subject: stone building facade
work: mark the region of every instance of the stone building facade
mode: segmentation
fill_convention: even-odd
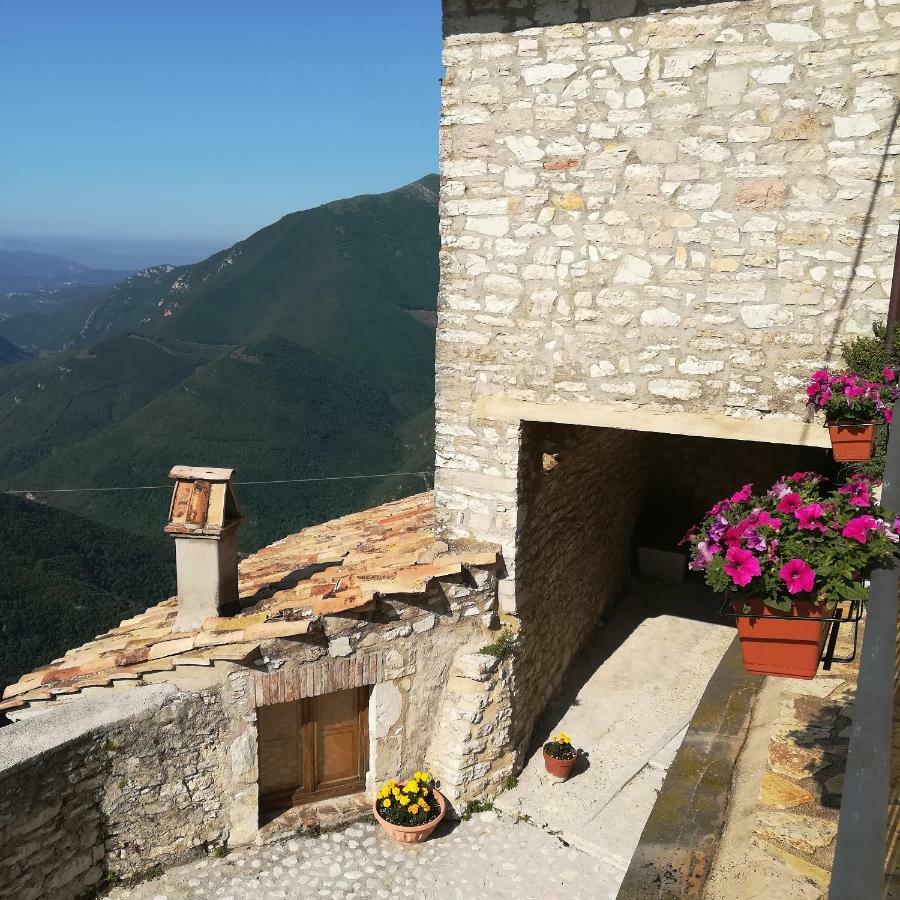
[[[190,631],[179,627],[178,597],[164,602],[7,687],[0,708],[13,722],[0,729],[0,896],[26,900],[76,898],[102,878],[134,877],[202,853],[260,840],[262,825],[285,808],[302,805],[310,822],[335,797],[351,795],[362,809],[382,782],[430,767],[453,806],[495,791],[512,770],[507,667],[478,651],[491,641],[497,618],[497,550],[472,543],[456,549],[434,541],[433,496],[425,493],[304,530],[244,560],[240,573],[240,608],[227,615],[211,615]],[[289,751],[279,744],[279,734],[267,745],[263,719],[291,708],[306,716],[306,705],[360,691],[363,697],[360,728],[337,738],[333,758],[323,729],[312,746],[316,770],[327,776],[329,757],[341,763],[352,749],[359,752],[359,782],[319,791],[299,778],[284,806],[266,807],[266,789],[282,775]]]
[[[512,673],[514,734],[520,756],[546,696],[607,606],[628,569],[627,547],[642,504],[665,487],[659,477],[662,461],[691,460],[691,470],[669,465],[668,490],[688,472],[715,470],[727,486],[750,467],[766,473],[795,458],[823,461],[824,429],[806,419],[804,380],[819,365],[839,362],[841,340],[870,331],[886,312],[900,207],[894,190],[900,156],[897,90],[900,73],[900,7],[892,0],[793,0],[640,5],[631,0],[444,0],[444,66],[441,123],[441,276],[437,346],[437,445],[436,512],[440,536],[490,540],[501,546],[507,574],[498,584],[503,621],[520,635],[521,650]]]
[[[172,598],[7,688],[0,709],[14,722],[0,732],[0,898],[74,898],[105,875],[132,875],[204,850],[258,840],[264,780],[263,723],[275,709],[357,690],[366,699],[359,723],[365,786],[427,766],[453,805],[496,794],[525,758],[537,718],[628,575],[635,532],[658,497],[687,515],[729,490],[737,478],[761,481],[824,461],[822,428],[805,420],[803,381],[812,368],[838,359],[841,339],[866,332],[885,312],[900,209],[896,195],[900,5],[897,0],[752,0],[636,8],[635,0],[444,0],[445,62],[441,124],[441,277],[437,347],[437,470],[434,496],[422,495],[292,535],[242,562],[238,608],[181,617]],[[232,524],[193,521],[196,502],[222,494],[230,470],[185,470],[185,503],[172,499],[181,540],[210,540]],[[508,656],[486,653],[500,632],[510,639]]]

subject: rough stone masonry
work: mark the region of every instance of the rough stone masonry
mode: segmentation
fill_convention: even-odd
[[[501,609],[533,633],[560,633],[555,604],[536,602],[544,579],[517,580],[516,571],[530,552],[521,541],[531,531],[529,425],[485,414],[485,400],[525,401],[549,410],[564,404],[664,414],[683,413],[773,423],[804,418],[804,380],[814,367],[838,359],[841,339],[866,332],[885,315],[900,206],[894,191],[900,142],[896,131],[900,66],[900,0],[754,0],[645,7],[632,0],[444,0],[444,77],[441,124],[441,276],[437,346],[437,520],[442,535],[499,542],[510,574],[500,584]],[[570,488],[573,505],[592,493],[595,484],[583,482]],[[613,440],[606,466],[632,461]],[[563,668],[578,640],[557,659]],[[513,682],[528,683],[532,676],[521,671]],[[583,548],[603,555],[608,547]],[[560,536],[543,532],[547,544]]]

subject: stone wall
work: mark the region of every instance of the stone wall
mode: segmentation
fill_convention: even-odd
[[[0,730],[0,897],[22,900],[64,900],[78,896],[106,876],[134,876],[158,864],[166,865],[226,841],[228,830],[222,803],[223,751],[216,740],[223,726],[222,708],[214,694],[184,695],[169,686],[156,686],[106,700],[83,700]]]
[[[803,416],[803,380],[811,368],[835,357],[842,337],[865,332],[885,313],[897,223],[896,77],[900,72],[899,9],[894,0],[757,0],[672,6],[636,16],[634,0],[569,0],[509,3],[493,0],[445,0],[445,66],[441,131],[441,278],[437,359],[437,512],[444,534],[490,537],[514,559],[516,426],[477,418],[474,404],[484,394],[545,403],[592,402],[623,410],[676,411],[755,418]]]
[[[714,503],[736,491],[746,482],[753,483],[757,491],[764,491],[781,475],[802,470],[814,470],[830,477],[837,471],[829,450],[818,448],[673,435],[654,435],[649,453],[650,490],[638,524],[638,542],[666,549],[675,549],[674,545],[691,525],[696,524]]]
[[[531,424],[526,427],[522,444],[520,484],[516,614],[519,625],[519,651],[513,666],[513,746],[520,752],[527,747],[533,724],[554,692],[559,688],[569,664],[584,644],[628,576],[633,528],[645,497],[649,477],[648,464],[649,437],[643,433],[569,426]]]
[[[461,574],[438,578],[423,595],[384,596],[376,609],[327,617],[325,635],[293,640],[273,641],[264,646],[263,658],[254,670],[235,671],[228,677],[226,706],[230,733],[228,757],[230,844],[242,843],[254,838],[258,822],[257,789],[258,784],[256,710],[259,706],[325,694],[352,687],[370,686],[368,791],[389,778],[403,777],[425,766],[432,751],[434,736],[455,719],[454,704],[447,702],[454,662],[461,654],[489,643],[498,612],[495,566],[472,567]],[[457,794],[465,800],[477,795],[481,784],[468,786]]]

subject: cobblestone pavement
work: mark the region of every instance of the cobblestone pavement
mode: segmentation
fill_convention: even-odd
[[[443,825],[431,840],[419,846],[403,846],[392,842],[374,822],[366,821],[323,836],[289,839],[261,847],[242,848],[223,858],[209,858],[171,870],[157,879],[129,888],[117,887],[108,895],[111,900],[268,900],[272,898],[415,898],[419,900],[469,900],[473,898],[508,898],[536,900],[606,900],[604,863],[564,844],[544,829],[492,812],[476,814],[470,821]]]

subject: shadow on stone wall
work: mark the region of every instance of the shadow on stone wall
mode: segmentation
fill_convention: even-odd
[[[873,221],[873,215],[879,192],[882,186],[886,168],[892,156],[890,149],[893,145],[900,115],[900,100],[896,104],[880,158],[878,171],[874,178],[865,214],[862,220],[862,227],[855,249],[852,263],[849,268],[850,273],[838,304],[836,317],[829,344],[828,362],[834,362],[839,337],[841,324],[844,320],[844,313],[851,299],[857,279],[860,275],[857,270],[863,260],[863,254],[873,225],[877,226],[877,222]]]
[[[443,35],[482,33],[509,33],[533,27],[546,27],[589,22],[603,22],[670,9],[687,9],[712,5],[708,0],[663,0],[656,2],[645,0],[525,0],[517,4],[502,0],[443,0]]]

